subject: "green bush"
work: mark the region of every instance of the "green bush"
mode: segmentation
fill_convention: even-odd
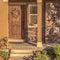
[[[47,50],[42,50],[42,54],[46,55],[47,54]]]
[[[41,54],[37,57],[34,57],[33,60],[49,60],[49,57],[46,55]]]
[[[54,51],[56,55],[60,55],[60,44],[58,44],[54,49]]]
[[[6,60],[8,59],[8,53],[4,51],[0,51],[0,57],[2,57]]]
[[[55,53],[54,52],[54,48],[51,48],[47,50],[47,53],[50,55],[54,55]]]
[[[60,60],[60,56],[55,56],[57,57],[53,60]]]

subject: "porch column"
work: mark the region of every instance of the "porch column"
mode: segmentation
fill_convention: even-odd
[[[37,4],[38,16],[37,21],[38,19],[37,23],[38,21],[38,28],[37,39],[38,39],[37,42],[37,47],[42,47],[42,0],[37,0]]]

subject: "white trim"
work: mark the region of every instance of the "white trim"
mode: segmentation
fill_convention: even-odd
[[[41,47],[43,47],[42,42],[37,42],[37,47],[43,48]]]
[[[36,28],[37,26],[37,24],[33,24],[35,25],[33,26],[28,25],[28,28]]]
[[[32,15],[36,16],[38,14],[30,14],[28,15]]]
[[[33,6],[37,6],[37,4],[35,3],[29,3],[28,8],[28,13],[29,11],[28,16],[29,16],[28,21],[28,27],[31,25],[29,25],[31,21],[31,20],[30,16],[33,15],[37,16],[37,14],[30,14],[30,7]],[[37,24],[33,25],[36,26],[37,26]]]

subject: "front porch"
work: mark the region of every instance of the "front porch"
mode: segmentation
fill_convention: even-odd
[[[38,50],[40,50],[39,46],[40,47],[42,47],[42,36],[41,35],[42,31],[40,25],[43,23],[40,24],[41,21],[40,20],[41,14],[39,13],[38,15],[38,12],[42,11],[41,12],[43,11],[41,9],[43,8],[36,9],[39,5],[40,8],[40,3],[38,4],[37,0],[28,0],[30,1],[26,0],[9,0],[9,2],[2,1],[1,0],[0,5],[2,8],[0,8],[0,9],[2,13],[0,13],[1,14],[1,18],[3,15],[3,19],[2,17],[1,19],[1,23],[2,23],[4,24],[0,24],[1,27],[2,25],[1,29],[1,33],[0,38],[7,37],[7,43],[8,41],[7,48],[11,49],[11,51],[10,60],[15,60],[15,58],[18,58],[26,56],[32,55],[32,52]],[[31,9],[36,10],[34,11],[30,11]],[[14,59],[11,59],[12,58]]]
[[[35,0],[31,1],[33,0],[26,1],[28,0],[24,1],[21,1],[17,0],[19,1],[12,0],[14,1],[10,0],[9,0],[8,5],[8,18],[9,16],[8,21],[9,19],[8,23],[9,22],[8,26],[9,24],[9,29],[7,30],[9,30],[8,34],[9,34],[8,38],[8,42],[17,42],[15,43],[22,41],[28,42],[32,44],[35,44],[35,46],[40,47],[42,47],[42,35],[39,34],[42,34],[42,29],[41,31],[42,25],[41,27],[40,22],[42,24],[40,20],[40,16],[41,17],[41,21],[42,19],[42,15],[40,13],[38,14],[40,15],[36,14],[41,11],[42,12],[41,8],[42,10],[42,5],[40,10],[39,8],[38,10],[38,6],[41,6],[39,5],[38,4],[36,0],[34,1]]]
[[[22,58],[22,57],[26,56],[26,57],[30,55],[32,55],[33,51],[44,49],[46,47],[52,47],[53,45],[53,47],[57,44],[54,44],[54,42],[57,43],[56,42],[60,43],[60,24],[59,25],[59,26],[55,24],[58,23],[56,24],[60,23],[60,20],[59,22],[60,18],[60,15],[57,13],[60,13],[60,6],[59,8],[60,4],[59,6],[60,3],[56,3],[56,2],[55,0],[51,1],[45,0],[41,1],[43,0],[10,0],[7,2],[4,0],[3,1],[1,0],[0,5],[2,8],[0,8],[0,17],[2,17],[0,21],[0,38],[7,37],[7,43],[8,41],[7,48],[11,49],[10,60],[15,60],[15,58],[19,60],[19,59],[21,60],[20,57]],[[49,42],[53,42],[52,44],[48,44],[48,42],[51,43]],[[43,44],[43,40],[44,42],[46,44]],[[4,44],[1,45],[4,47]],[[58,10],[58,12],[55,11]],[[53,6],[54,8],[51,7]],[[51,10],[49,9],[52,8]],[[49,13],[52,12],[54,13]],[[57,20],[56,18],[57,15]]]

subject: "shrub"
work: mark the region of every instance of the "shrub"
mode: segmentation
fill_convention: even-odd
[[[42,54],[46,55],[47,54],[47,50],[42,50]]]
[[[56,55],[60,55],[60,45],[58,44],[54,49],[54,51]]]
[[[0,57],[4,58],[6,60],[8,59],[8,53],[4,51],[0,51]]]
[[[51,48],[47,50],[47,53],[50,55],[55,55],[54,50],[54,48]]]
[[[46,55],[40,54],[42,55],[37,56],[39,57],[34,57],[33,60],[49,60],[49,57]]]
[[[57,57],[53,60],[60,60],[60,56],[55,56]]]

